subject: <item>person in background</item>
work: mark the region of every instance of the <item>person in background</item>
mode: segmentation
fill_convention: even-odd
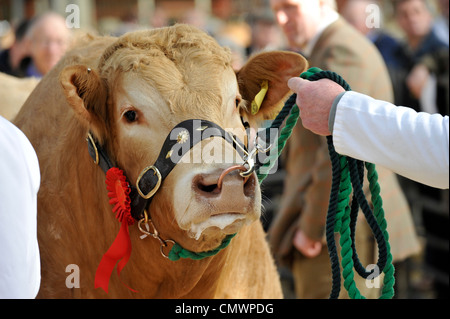
[[[433,52],[444,50],[448,50],[448,46],[437,37],[432,28],[433,24],[433,18],[427,3],[423,0],[394,0],[395,16],[397,23],[403,31],[405,35],[405,40],[395,53],[395,57],[398,62],[398,66],[391,73],[395,97],[394,104],[408,106],[417,111],[421,110],[419,99],[414,96],[408,86],[408,77],[415,65],[419,64],[424,56]]]
[[[271,11],[264,10],[256,13],[250,16],[249,23],[251,27],[251,44],[246,49],[248,58],[253,54],[263,51],[275,50],[283,47],[283,36],[275,19]]]
[[[442,115],[449,115],[450,98],[449,77],[449,51],[446,47],[429,53],[423,56],[418,63],[414,66],[406,79],[406,83],[411,94],[415,98],[419,101],[420,110],[429,113],[438,113]]]
[[[29,77],[32,76],[40,78],[53,68],[59,61],[69,47],[71,39],[71,33],[70,29],[66,27],[65,19],[57,13],[49,12],[37,17],[33,23],[27,35],[30,40],[30,55],[32,59],[32,63],[28,67],[25,75]]]
[[[286,161],[286,176],[282,200],[279,210],[276,214],[269,230],[269,240],[278,263],[290,267],[295,281],[295,289],[298,298],[328,298],[331,290],[331,268],[324,234],[326,217],[331,187],[332,171],[325,137],[317,135],[306,129],[299,119],[287,144]],[[355,90],[390,102],[393,97],[392,88],[386,67],[379,52],[373,44],[336,13],[334,0],[270,0],[271,6],[278,22],[285,34],[291,49],[299,51],[308,57],[310,66],[334,71],[342,76]],[[395,263],[409,256],[418,252],[420,248],[415,232],[409,208],[394,174],[390,170],[379,171],[379,182],[384,194],[383,202],[391,238],[391,250]],[[359,219],[356,234],[356,246],[363,264],[376,264],[374,244],[370,229],[364,219]],[[361,278],[356,277],[357,284],[364,296],[374,299],[380,295],[380,289],[368,289]],[[345,290],[341,289],[341,297],[347,297]]]
[[[434,33],[438,36],[438,38],[448,46],[449,44],[449,0],[438,0],[439,7],[440,11],[440,15],[436,18],[433,25],[433,29]]]
[[[11,47],[0,52],[0,72],[1,72],[18,77],[23,77],[25,73],[26,67],[30,64],[31,60],[29,56],[30,52],[30,48],[29,37],[26,36],[28,30],[29,30],[31,23],[29,20],[23,20],[17,27],[14,32],[15,38],[13,43]]]
[[[247,23],[238,21],[230,21],[225,23],[222,27],[214,37],[219,44],[224,47],[228,47],[230,49],[232,56],[232,66],[235,71],[240,70],[244,65],[246,61],[246,48],[249,44],[251,40],[251,31],[250,27]]]
[[[128,32],[136,31],[140,29],[140,27],[138,23],[138,19],[137,15],[136,10],[135,8],[129,8],[121,17],[121,21],[119,25],[116,29],[112,34],[114,36],[119,37],[123,35]]]
[[[341,15],[354,27],[370,40],[373,42],[381,54],[388,69],[394,67],[398,67],[398,62],[395,56],[395,52],[399,49],[400,43],[392,36],[382,28],[382,21],[381,9],[378,1],[366,0],[350,0],[352,1],[347,1],[341,11]],[[369,15],[379,13],[380,25],[375,25],[374,21],[371,21]],[[377,6],[379,11],[375,12],[371,11],[372,6]]]

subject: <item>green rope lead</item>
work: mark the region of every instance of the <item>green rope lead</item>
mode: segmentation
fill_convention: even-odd
[[[389,237],[386,226],[378,182],[378,177],[374,165],[370,163],[363,163],[336,153],[333,145],[332,136],[328,136],[327,140],[333,172],[332,186],[326,224],[327,228],[327,242],[332,268],[332,290],[330,296],[333,300],[339,296],[341,279],[338,255],[333,233],[339,233],[342,259],[344,286],[352,299],[364,299],[356,286],[354,279],[353,267],[364,279],[377,277],[373,272],[365,272],[364,268],[359,261],[354,243],[354,234],[359,207],[360,205],[376,239],[379,249],[379,258],[377,265],[385,274],[381,298],[385,299],[394,297],[394,269],[388,241]],[[281,131],[277,144],[278,152],[269,155],[269,159],[261,167],[265,168],[267,172],[271,169],[284,147],[299,117],[299,110],[295,102],[297,95],[293,94],[286,103],[281,112],[273,122],[270,128],[279,128],[286,117],[289,115],[285,125]],[[301,77],[312,81],[327,78],[332,80],[339,84],[346,90],[351,90],[350,86],[336,73],[322,70],[318,68],[311,68],[302,74]],[[364,170],[364,164],[368,171],[369,188],[371,192],[374,213],[370,208],[362,191],[362,181]],[[259,168],[258,177],[260,184],[266,178],[268,173],[261,173]],[[352,192],[352,186],[355,187],[352,208],[349,207],[349,197]]]
[[[220,246],[212,250],[204,252],[193,252],[183,248],[183,247],[176,243],[172,248],[169,253],[168,258],[172,261],[176,261],[182,258],[187,258],[195,260],[199,260],[208,257],[216,255],[219,251],[227,247],[231,240],[236,234],[231,234],[226,237],[222,242]]]
[[[386,240],[386,246],[388,253],[387,258],[387,263],[383,271],[385,275],[383,282],[384,283],[382,293],[380,299],[390,299],[394,297],[394,292],[395,276],[394,278],[395,269],[393,265],[393,260],[392,256],[390,252],[389,237],[387,230],[387,223],[385,217],[384,211],[382,207],[382,199],[380,195],[380,187],[378,183],[378,175],[375,168],[374,164],[365,162],[365,166],[367,170],[367,177],[369,181],[369,187],[371,194],[371,198],[374,208],[374,214]]]
[[[292,131],[298,120],[299,116],[299,110],[296,104],[292,106],[290,115],[286,121],[286,125],[281,129],[280,135],[277,142],[277,152],[275,153],[270,152],[269,158],[263,166],[257,171],[257,175],[259,183],[261,184],[267,176],[273,166],[280,155],[285,146],[288,139],[292,133]],[[261,168],[265,169],[264,173],[261,172]]]
[[[355,188],[355,193],[362,193],[362,184],[355,173],[351,174],[349,168],[350,162],[355,170],[355,160],[335,153],[331,135],[327,137],[333,171],[332,192],[330,196],[330,202],[327,219],[327,243],[332,264],[333,284],[330,298],[337,298],[340,290],[340,273],[336,248],[334,241],[334,232],[341,234],[340,241],[344,283],[345,288],[352,299],[360,299],[365,298],[360,293],[355,284],[353,271],[355,260],[359,263],[353,242],[352,223],[356,223],[357,212],[352,215],[349,205],[349,197],[352,190],[352,184]],[[386,299],[394,297],[394,268],[392,264],[392,257],[388,241],[389,237],[381,199],[377,173],[374,164],[365,163],[368,173],[369,187],[374,208],[373,212],[366,210],[370,210],[364,199],[354,196],[363,210],[367,220],[377,240],[379,248],[379,259],[378,264],[385,275],[381,298]],[[338,75],[333,72],[323,71],[317,68],[313,68],[304,73],[301,77],[312,81],[327,78],[332,80],[339,84],[346,90],[351,90],[350,86]],[[368,278],[370,273],[361,274],[364,278]],[[334,186],[340,183],[339,192]],[[357,204],[352,206],[358,209]]]

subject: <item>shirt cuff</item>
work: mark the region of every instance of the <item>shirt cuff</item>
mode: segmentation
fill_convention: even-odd
[[[330,110],[328,122],[329,131],[333,134],[334,125],[336,114],[336,112],[337,106],[342,97],[346,92],[347,91],[340,93],[335,99]]]

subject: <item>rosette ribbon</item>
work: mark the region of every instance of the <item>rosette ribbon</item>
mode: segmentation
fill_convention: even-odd
[[[115,167],[113,167],[106,172],[106,183],[108,192],[109,202],[113,206],[113,211],[121,224],[120,230],[111,246],[103,256],[97,269],[95,277],[95,288],[101,288],[108,294],[109,281],[113,270],[117,263],[117,271],[118,277],[130,258],[132,248],[128,226],[133,224],[134,220],[131,215],[130,198],[130,188],[123,171]],[[135,291],[127,286],[129,290]]]

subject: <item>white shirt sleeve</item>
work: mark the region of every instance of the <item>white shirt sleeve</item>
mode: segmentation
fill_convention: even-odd
[[[359,93],[350,91],[344,94],[337,105],[333,129],[333,140],[336,152],[385,167],[400,175],[421,183],[438,188],[449,189],[449,117],[438,114],[418,113],[407,107],[398,107],[388,102],[377,100]]]
[[[24,134],[10,122],[0,116],[0,298],[36,298],[40,285],[40,258],[37,237],[37,194],[40,183],[40,174],[37,156],[32,146]]]

